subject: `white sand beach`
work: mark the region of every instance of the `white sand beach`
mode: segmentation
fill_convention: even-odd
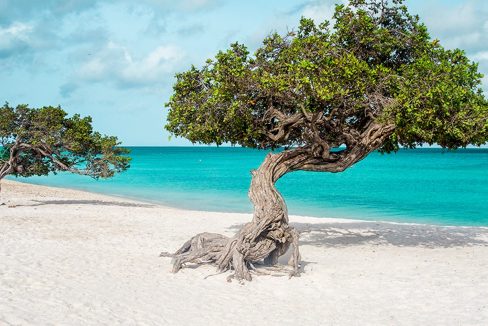
[[[186,268],[175,274],[170,273],[171,259],[158,257],[161,251],[173,251],[194,234],[205,231],[216,232],[232,235],[240,225],[252,217],[247,214],[219,213],[182,210],[90,193],[3,181],[2,198],[8,205],[0,206],[0,325],[113,325],[117,324],[146,325],[466,325],[488,325],[488,229],[399,224],[311,218],[291,216],[290,220],[301,233],[302,275],[298,278],[267,276],[254,276],[251,283],[226,282],[227,273],[205,278],[216,273],[213,267]]]

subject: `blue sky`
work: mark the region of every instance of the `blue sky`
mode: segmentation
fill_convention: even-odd
[[[255,49],[270,31],[282,32],[295,27],[300,17],[305,16],[321,21],[331,16],[335,1],[325,0],[292,1],[184,0],[179,1],[163,0],[116,1],[100,0],[0,0],[0,102],[7,101],[12,105],[27,103],[34,107],[46,105],[60,105],[70,113],[79,113],[93,116],[95,127],[103,133],[117,135],[125,145],[189,145],[185,139],[170,139],[163,129],[166,115],[164,104],[170,96],[174,73],[187,69],[192,64],[199,65],[232,42],[238,41]],[[442,44],[449,48],[459,47],[467,51],[470,58],[480,63],[480,71],[488,76],[488,1],[469,1],[451,0],[411,1],[406,3],[412,12],[419,14],[428,27],[432,36],[440,39]],[[488,78],[484,77],[484,89],[488,91]]]

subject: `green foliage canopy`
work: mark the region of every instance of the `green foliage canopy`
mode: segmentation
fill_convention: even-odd
[[[193,142],[221,144],[227,142],[253,148],[270,148],[293,146],[312,148],[315,154],[326,157],[331,148],[344,145],[349,149],[361,144],[371,143],[369,150],[395,151],[401,146],[412,148],[427,143],[449,148],[465,147],[469,144],[480,145],[488,140],[488,104],[480,87],[482,75],[478,72],[476,63],[470,61],[461,49],[449,50],[443,48],[438,40],[431,39],[424,24],[419,21],[419,17],[411,15],[401,0],[385,1],[352,0],[348,5],[336,5],[333,27],[327,20],[317,26],[311,19],[302,18],[298,29],[285,35],[270,34],[252,56],[243,44],[233,43],[227,51],[221,51],[201,68],[192,67],[188,71],[177,74],[173,94],[167,104],[169,111],[166,129]],[[381,137],[371,138],[372,125],[388,126]]]
[[[128,150],[120,147],[116,137],[104,136],[97,132],[93,131],[91,117],[82,117],[77,114],[67,118],[67,113],[59,107],[48,106],[37,109],[30,108],[26,105],[20,105],[14,108],[6,104],[0,108],[0,169],[0,179],[9,174],[26,177],[34,175],[45,175],[51,172],[66,171],[90,176],[94,178],[105,178],[112,177],[115,173],[126,170],[129,166]]]

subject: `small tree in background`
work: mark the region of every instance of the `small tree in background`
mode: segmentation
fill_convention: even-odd
[[[125,156],[129,150],[120,147],[116,137],[104,136],[92,129],[92,119],[88,117],[81,118],[79,114],[67,118],[67,113],[59,107],[44,107],[37,109],[30,108],[26,105],[20,105],[14,108],[6,104],[0,108],[0,169],[0,182],[5,176],[10,175],[25,177],[36,175],[46,175],[52,172],[65,171],[97,178],[110,178],[117,172],[121,172],[129,168],[130,157]]]
[[[385,1],[351,0],[349,4],[336,6],[332,29],[327,21],[317,26],[311,19],[302,18],[298,30],[285,35],[273,34],[265,39],[262,46],[251,56],[245,46],[235,43],[228,50],[220,52],[200,69],[194,67],[178,75],[173,94],[168,104],[169,111],[166,129],[193,142],[208,144],[231,143],[253,148],[267,149],[284,148],[284,150],[268,154],[260,167],[253,172],[249,196],[254,206],[253,219],[231,238],[216,234],[203,233],[192,238],[174,254],[161,254],[174,257],[174,273],[186,263],[215,263],[221,272],[232,268],[237,279],[252,279],[249,270],[254,262],[263,261],[271,265],[293,245],[293,253],[290,260],[295,276],[299,271],[298,233],[288,224],[287,208],[274,183],[285,174],[294,171],[341,172],[376,150],[388,153],[403,147],[414,148],[423,144],[437,144],[447,149],[484,144],[488,138],[488,104],[480,87],[482,75],[477,71],[477,64],[470,61],[462,50],[445,50],[437,40],[432,40],[417,16],[410,15],[401,0]]]

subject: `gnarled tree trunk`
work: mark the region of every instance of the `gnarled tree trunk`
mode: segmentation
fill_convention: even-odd
[[[234,270],[234,277],[239,280],[251,280],[250,269],[253,263],[262,261],[270,265],[275,265],[279,257],[287,252],[288,248],[292,246],[293,250],[289,263],[293,268],[291,275],[299,275],[299,266],[300,256],[298,246],[298,232],[288,225],[288,214],[286,205],[281,195],[275,187],[275,182],[282,176],[293,169],[294,165],[304,160],[305,156],[301,156],[299,151],[292,150],[274,154],[269,153],[259,168],[252,171],[252,179],[249,194],[250,199],[255,207],[252,221],[244,225],[233,237],[229,238],[222,235],[210,233],[202,233],[195,236],[187,242],[177,251],[173,255],[164,252],[160,255],[173,257],[173,272],[177,272],[186,263],[215,263],[219,271]]]
[[[328,145],[319,143],[314,146],[306,146],[288,150],[278,153],[269,153],[260,167],[252,172],[253,175],[249,192],[250,199],[254,205],[254,212],[252,221],[244,225],[236,235],[230,238],[218,234],[208,233],[198,234],[188,241],[177,251],[173,254],[163,252],[160,256],[173,257],[173,272],[180,270],[185,263],[213,263],[217,265],[219,271],[234,270],[234,277],[240,280],[251,280],[250,270],[255,262],[263,261],[268,264],[273,265],[277,263],[279,257],[286,252],[291,245],[293,250],[289,263],[293,268],[291,275],[299,275],[299,266],[300,256],[298,246],[298,232],[288,225],[288,215],[286,205],[281,195],[275,187],[275,182],[286,173],[297,170],[324,172],[341,172],[364,158],[371,152],[377,149],[394,130],[394,125],[384,125],[372,123],[362,133],[357,135],[358,139],[345,149],[338,151],[331,151]]]

